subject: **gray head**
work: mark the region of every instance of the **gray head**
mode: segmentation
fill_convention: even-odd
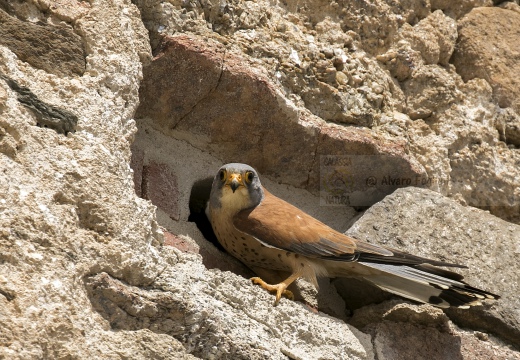
[[[218,208],[222,207],[229,211],[235,212],[256,206],[262,201],[264,194],[258,175],[255,169],[248,165],[240,163],[230,163],[221,167],[217,173],[213,181],[210,197],[210,206],[214,208]]]

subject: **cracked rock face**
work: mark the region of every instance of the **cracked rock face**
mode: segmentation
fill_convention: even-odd
[[[343,128],[325,123],[308,112],[301,113],[283,97],[278,88],[271,83],[265,73],[253,70],[246,66],[247,58],[227,52],[226,48],[214,41],[185,36],[165,38],[151,65],[144,70],[144,78],[140,93],[140,105],[135,117],[142,119],[152,119],[151,125],[166,135],[185,140],[196,147],[206,149],[217,156],[255,165],[258,170],[293,185],[317,191],[320,186],[320,168],[324,155],[341,157],[344,153],[372,158],[380,171],[380,175],[390,175],[414,179],[425,175],[420,165],[407,156],[404,142],[387,138],[363,129],[347,131]],[[373,170],[358,167],[355,175],[364,180],[373,174]],[[384,194],[373,194],[372,203],[382,198]],[[175,84],[187,90],[180,93],[170,84]],[[288,141],[288,138],[299,138],[298,142]],[[382,190],[391,193],[392,188]]]
[[[320,147],[313,139],[313,133],[335,128],[331,124],[342,124],[340,132],[382,142],[377,151],[348,147],[342,154],[384,155],[393,152],[389,147],[402,149],[396,155],[412,165],[412,173],[400,166],[398,172],[411,179],[418,175],[426,187],[474,206],[483,208],[509,221],[517,222],[520,211],[517,135],[518,112],[513,103],[518,90],[512,66],[506,66],[516,55],[510,41],[499,42],[505,65],[491,71],[485,60],[487,55],[473,56],[473,49],[486,48],[477,41],[487,42],[485,13],[500,13],[501,22],[492,25],[495,39],[514,37],[518,6],[513,4],[500,8],[471,8],[491,4],[466,0],[455,5],[440,1],[400,1],[390,4],[379,1],[364,3],[341,2],[322,3],[313,1],[272,4],[263,1],[219,4],[212,2],[177,2],[139,1],[139,6],[157,56],[149,70],[145,72],[141,96],[144,100],[136,117],[157,119],[153,122],[165,134],[183,139],[200,148],[209,148],[220,157],[248,162],[283,182],[305,187],[315,193],[319,187],[317,156],[338,154],[329,147]],[[167,94],[175,91],[161,86],[175,69],[175,60],[170,56],[169,71],[159,65],[165,61],[165,44],[181,44],[201,56],[200,61],[181,61],[181,69],[192,69],[184,79],[174,78],[182,84],[195,77],[194,86],[188,87],[180,100]],[[227,69],[236,76],[246,73],[254,74],[248,81],[258,89],[263,88],[278,94],[276,104],[268,102],[260,92],[248,99],[244,94],[256,93],[251,87],[235,79],[231,88],[222,88],[221,98],[215,103],[210,100],[221,92],[208,92],[219,78],[221,65],[225,78]],[[276,124],[261,120],[262,130],[255,129],[251,122],[269,115],[265,112],[276,114]],[[207,119],[206,125],[218,120],[219,113],[229,119],[210,129],[190,119]],[[285,150],[287,136],[300,138],[301,148]],[[296,160],[287,155],[277,160],[272,160],[280,148],[284,154],[301,153],[303,158]],[[382,162],[373,162],[371,166],[380,184],[384,175],[378,172]],[[225,108],[236,101],[245,105],[231,114]],[[253,150],[235,142],[242,138],[255,145]],[[207,66],[207,76],[198,76],[201,66]],[[296,110],[298,115],[287,116],[287,106]],[[295,134],[287,125],[303,130],[305,134]],[[206,138],[192,136],[205,130]],[[243,127],[246,138],[236,135]],[[280,175],[279,166],[290,170]],[[508,101],[501,101],[505,94],[511,94]],[[290,171],[295,161],[297,172]],[[468,176],[477,170],[479,176]],[[228,146],[238,150],[230,153]],[[307,179],[297,179],[307,173]]]
[[[13,359],[375,359],[430,357],[468,359],[514,359],[519,357],[518,246],[520,194],[518,86],[515,82],[514,45],[504,38],[516,36],[519,7],[513,2],[492,9],[492,1],[315,1],[202,1],[114,0],[99,2],[30,0],[0,4],[0,358]],[[272,307],[273,297],[248,281],[252,271],[217,248],[203,221],[208,182],[223,162],[246,161],[259,170],[263,184],[273,192],[335,228],[367,240],[396,247],[424,256],[466,263],[470,268],[462,272],[470,283],[501,294],[501,301],[466,311],[442,311],[427,305],[410,304],[360,282],[320,279],[320,291],[301,281],[293,288],[298,302],[282,299],[279,307]],[[500,50],[491,62],[487,49],[494,44]],[[499,15],[500,21],[493,22],[487,14]]]

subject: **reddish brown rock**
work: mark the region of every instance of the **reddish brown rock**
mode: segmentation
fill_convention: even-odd
[[[169,232],[165,231],[164,234],[164,242],[163,244],[167,246],[172,246],[184,252],[189,253],[198,253],[199,249],[193,244],[194,243],[182,238]]]
[[[149,200],[155,205],[167,213],[172,219],[177,220],[179,219],[179,215],[178,192],[176,175],[175,171],[164,164],[151,163],[143,167],[141,190],[142,197]]]
[[[366,129],[342,127],[326,123],[307,112],[299,110],[283,96],[263,72],[248,64],[247,59],[227,50],[224,46],[214,41],[193,36],[167,37],[160,47],[151,65],[144,69],[144,78],[140,93],[140,105],[135,118],[151,118],[155,127],[167,135],[186,140],[198,148],[204,148],[227,162],[242,162],[250,164],[262,173],[273,177],[282,182],[316,191],[320,190],[320,156],[371,156],[372,163],[363,171],[357,171],[361,179],[371,176],[383,177],[380,169],[392,168],[401,176],[412,178],[423,175],[422,168],[416,165],[407,155],[404,142],[378,136]],[[384,194],[368,198],[367,205],[381,199]]]
[[[493,6],[493,3],[498,1],[486,0],[460,0],[456,1],[446,0],[430,0],[432,10],[440,9],[449,16],[457,19],[463,16],[474,8],[479,7],[489,6]]]

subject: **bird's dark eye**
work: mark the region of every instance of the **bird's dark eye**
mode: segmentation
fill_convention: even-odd
[[[220,170],[218,175],[220,180],[221,181],[225,181],[226,177],[226,171],[222,169],[223,170]]]
[[[245,177],[246,181],[248,184],[252,182],[254,178],[254,176],[255,176],[253,172],[249,171],[248,170],[245,174]]]

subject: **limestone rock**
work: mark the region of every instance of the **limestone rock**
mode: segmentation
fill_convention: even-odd
[[[518,313],[518,272],[515,266],[517,226],[469,206],[482,206],[507,220],[519,219],[518,117],[514,107],[501,108],[495,103],[496,84],[479,78],[464,82],[448,59],[455,43],[454,21],[477,5],[490,5],[488,1],[449,2],[413,0],[356,2],[346,1],[206,1],[112,0],[99,2],[32,0],[0,2],[0,249],[0,359],[76,358],[109,359],[227,359],[232,358],[369,359],[433,353],[467,359],[478,357],[518,358]],[[504,295],[495,305],[462,313],[388,300],[390,295],[338,280],[321,279],[319,292],[304,283],[295,284],[303,302],[283,301],[274,309],[273,296],[247,281],[252,272],[211,244],[211,233],[193,218],[202,219],[208,182],[223,162],[245,161],[256,167],[269,190],[343,232],[361,208],[346,206],[340,193],[360,179],[364,185],[349,189],[368,206],[411,181],[470,205],[463,208],[442,196],[419,191],[409,198],[387,197],[390,208],[373,207],[357,225],[373,241],[384,241],[414,253],[443,258],[455,253],[472,268],[465,274],[470,282]],[[40,104],[48,113],[75,116],[69,127],[37,128]],[[27,107],[6,78],[16,82],[35,106]],[[324,188],[340,203],[323,203],[318,193]],[[357,296],[340,298],[335,290],[355,292]],[[419,235],[420,248],[403,241]],[[417,219],[415,212],[425,210],[430,218]],[[498,239],[494,247],[485,246],[487,239]],[[513,13],[517,5],[503,5]],[[433,338],[438,344],[423,345]]]
[[[257,170],[289,184],[307,188],[312,191],[319,191],[322,181],[319,177],[322,160],[317,158],[318,154],[337,157],[347,154],[373,160],[372,167],[357,166],[353,192],[366,188],[365,180],[371,176],[382,177],[389,174],[410,178],[421,177],[422,170],[415,161],[407,156],[403,142],[397,142],[362,129],[346,129],[326,123],[305,111],[299,111],[260,70],[243,66],[247,59],[225,51],[224,47],[211,40],[204,40],[198,37],[177,36],[165,39],[150,66],[144,69],[143,85],[140,92],[141,104],[135,116],[139,119],[152,119],[152,126],[169,136],[184,139],[197,148],[205,148],[217,156],[255,165]],[[365,194],[365,205],[370,205],[394,189],[382,189],[383,193]],[[180,93],[170,84],[178,84],[187,91]],[[299,142],[287,141],[287,138],[299,138]]]
[[[413,27],[408,24],[403,25],[401,29],[401,36],[409,41],[412,48],[420,53],[426,64],[436,64],[447,65],[455,47],[455,42],[457,38],[457,28],[454,20],[444,15],[442,11],[437,10],[426,18],[421,20]]]
[[[272,307],[272,296],[248,281],[233,274],[207,270],[194,256],[177,252],[177,258],[154,283],[151,289],[144,290],[126,285],[104,273],[87,279],[86,284],[93,306],[109,323],[113,330],[133,331],[149,329],[156,333],[167,334],[180,341],[196,356],[207,359],[231,358],[236,359],[282,359],[288,356],[303,359],[332,359],[343,358],[364,359],[369,358],[360,342],[345,323],[330,317],[316,315],[302,305],[283,299],[279,307]],[[315,320],[308,322],[309,316]]]
[[[435,112],[449,107],[457,100],[458,90],[456,84],[456,80],[446,71],[442,68],[435,66],[423,66],[412,72],[409,80],[405,81],[403,84],[404,93],[407,98],[407,113],[412,120],[428,118],[432,116]]]
[[[73,76],[82,75],[85,70],[85,54],[80,36],[75,33],[69,26],[56,26],[52,24],[35,24],[29,21],[22,21],[0,9],[0,45],[6,46],[18,56],[21,60],[29,63],[33,66],[61,76]]]
[[[4,92],[1,117],[0,196],[0,323],[0,357],[14,359],[81,357],[114,359],[139,353],[145,357],[181,355],[186,351],[178,344],[164,345],[164,337],[148,332],[112,333],[93,312],[83,284],[83,276],[104,271],[131,284],[144,284],[153,281],[165,263],[157,252],[162,239],[152,205],[135,197],[128,162],[130,158],[129,142],[135,129],[131,117],[137,104],[137,91],[141,69],[138,52],[149,48],[145,37],[133,37],[145,31],[138,19],[124,23],[126,14],[137,14],[137,8],[122,1],[111,1],[93,6],[89,13],[92,23],[85,24],[86,16],[74,23],[89,48],[86,71],[88,76],[72,77],[58,71],[45,71],[23,61],[5,46],[0,46],[0,72],[28,89],[41,101],[75,113],[78,117],[77,133],[65,136],[53,130],[34,126],[34,114],[18,101],[17,93],[2,79],[0,83]],[[122,43],[118,52],[106,42]],[[47,13],[54,13],[51,5]]]
[[[268,1],[227,4],[221,8],[210,3],[160,3],[156,1],[138,1],[144,20],[151,33],[153,48],[157,47],[163,35],[175,36],[182,32],[216,40],[224,44],[230,53],[246,54],[250,66],[261,68],[280,86],[280,91],[298,105],[306,108],[315,115],[329,121],[354,124],[370,127],[376,125],[382,113],[394,106],[400,107],[400,92],[391,79],[372,58],[363,55],[362,47],[353,45],[354,31],[346,31],[346,24],[342,25],[338,18],[337,4],[322,6],[309,0],[304,7],[294,3],[272,8]],[[357,28],[359,15],[352,16],[348,8],[356,4],[345,3],[342,17],[348,17]],[[375,16],[376,27],[380,25],[380,20]],[[375,12],[383,11],[377,7],[372,7]],[[303,16],[297,15],[303,7]],[[398,5],[391,10],[398,12]],[[392,14],[392,20],[400,16]],[[344,75],[335,76],[338,71]]]
[[[377,305],[368,306],[356,311],[350,322],[373,336],[375,353],[379,359],[425,359],[429,358],[442,359],[446,358],[455,359],[514,359],[518,358],[518,353],[508,348],[495,339],[491,339],[487,334],[464,330],[454,325],[442,311],[427,305],[416,306],[396,301],[392,301]]]
[[[507,108],[502,111],[497,120],[497,128],[501,135],[501,140],[515,147],[520,147],[520,115],[511,108]]]
[[[518,94],[520,94],[520,71],[518,65],[520,61],[520,53],[517,45],[520,40],[520,12],[494,7],[488,8],[484,7],[474,9],[458,22],[458,30],[460,34],[452,60],[462,78],[466,81],[478,77],[484,79],[489,82],[493,89],[494,96],[501,108],[511,107],[520,114],[520,102]]]
[[[400,189],[372,207],[348,230],[348,234],[357,238],[406,251],[417,255],[465,265],[469,268],[460,271],[465,277],[465,281],[477,287],[483,288],[502,296],[489,307],[478,308],[466,312],[453,310],[445,311],[460,326],[470,326],[494,333],[519,347],[520,341],[520,304],[517,294],[519,290],[520,280],[517,258],[520,250],[518,240],[519,226],[503,221],[484,211],[463,206],[434,192],[425,189],[408,188]]]

